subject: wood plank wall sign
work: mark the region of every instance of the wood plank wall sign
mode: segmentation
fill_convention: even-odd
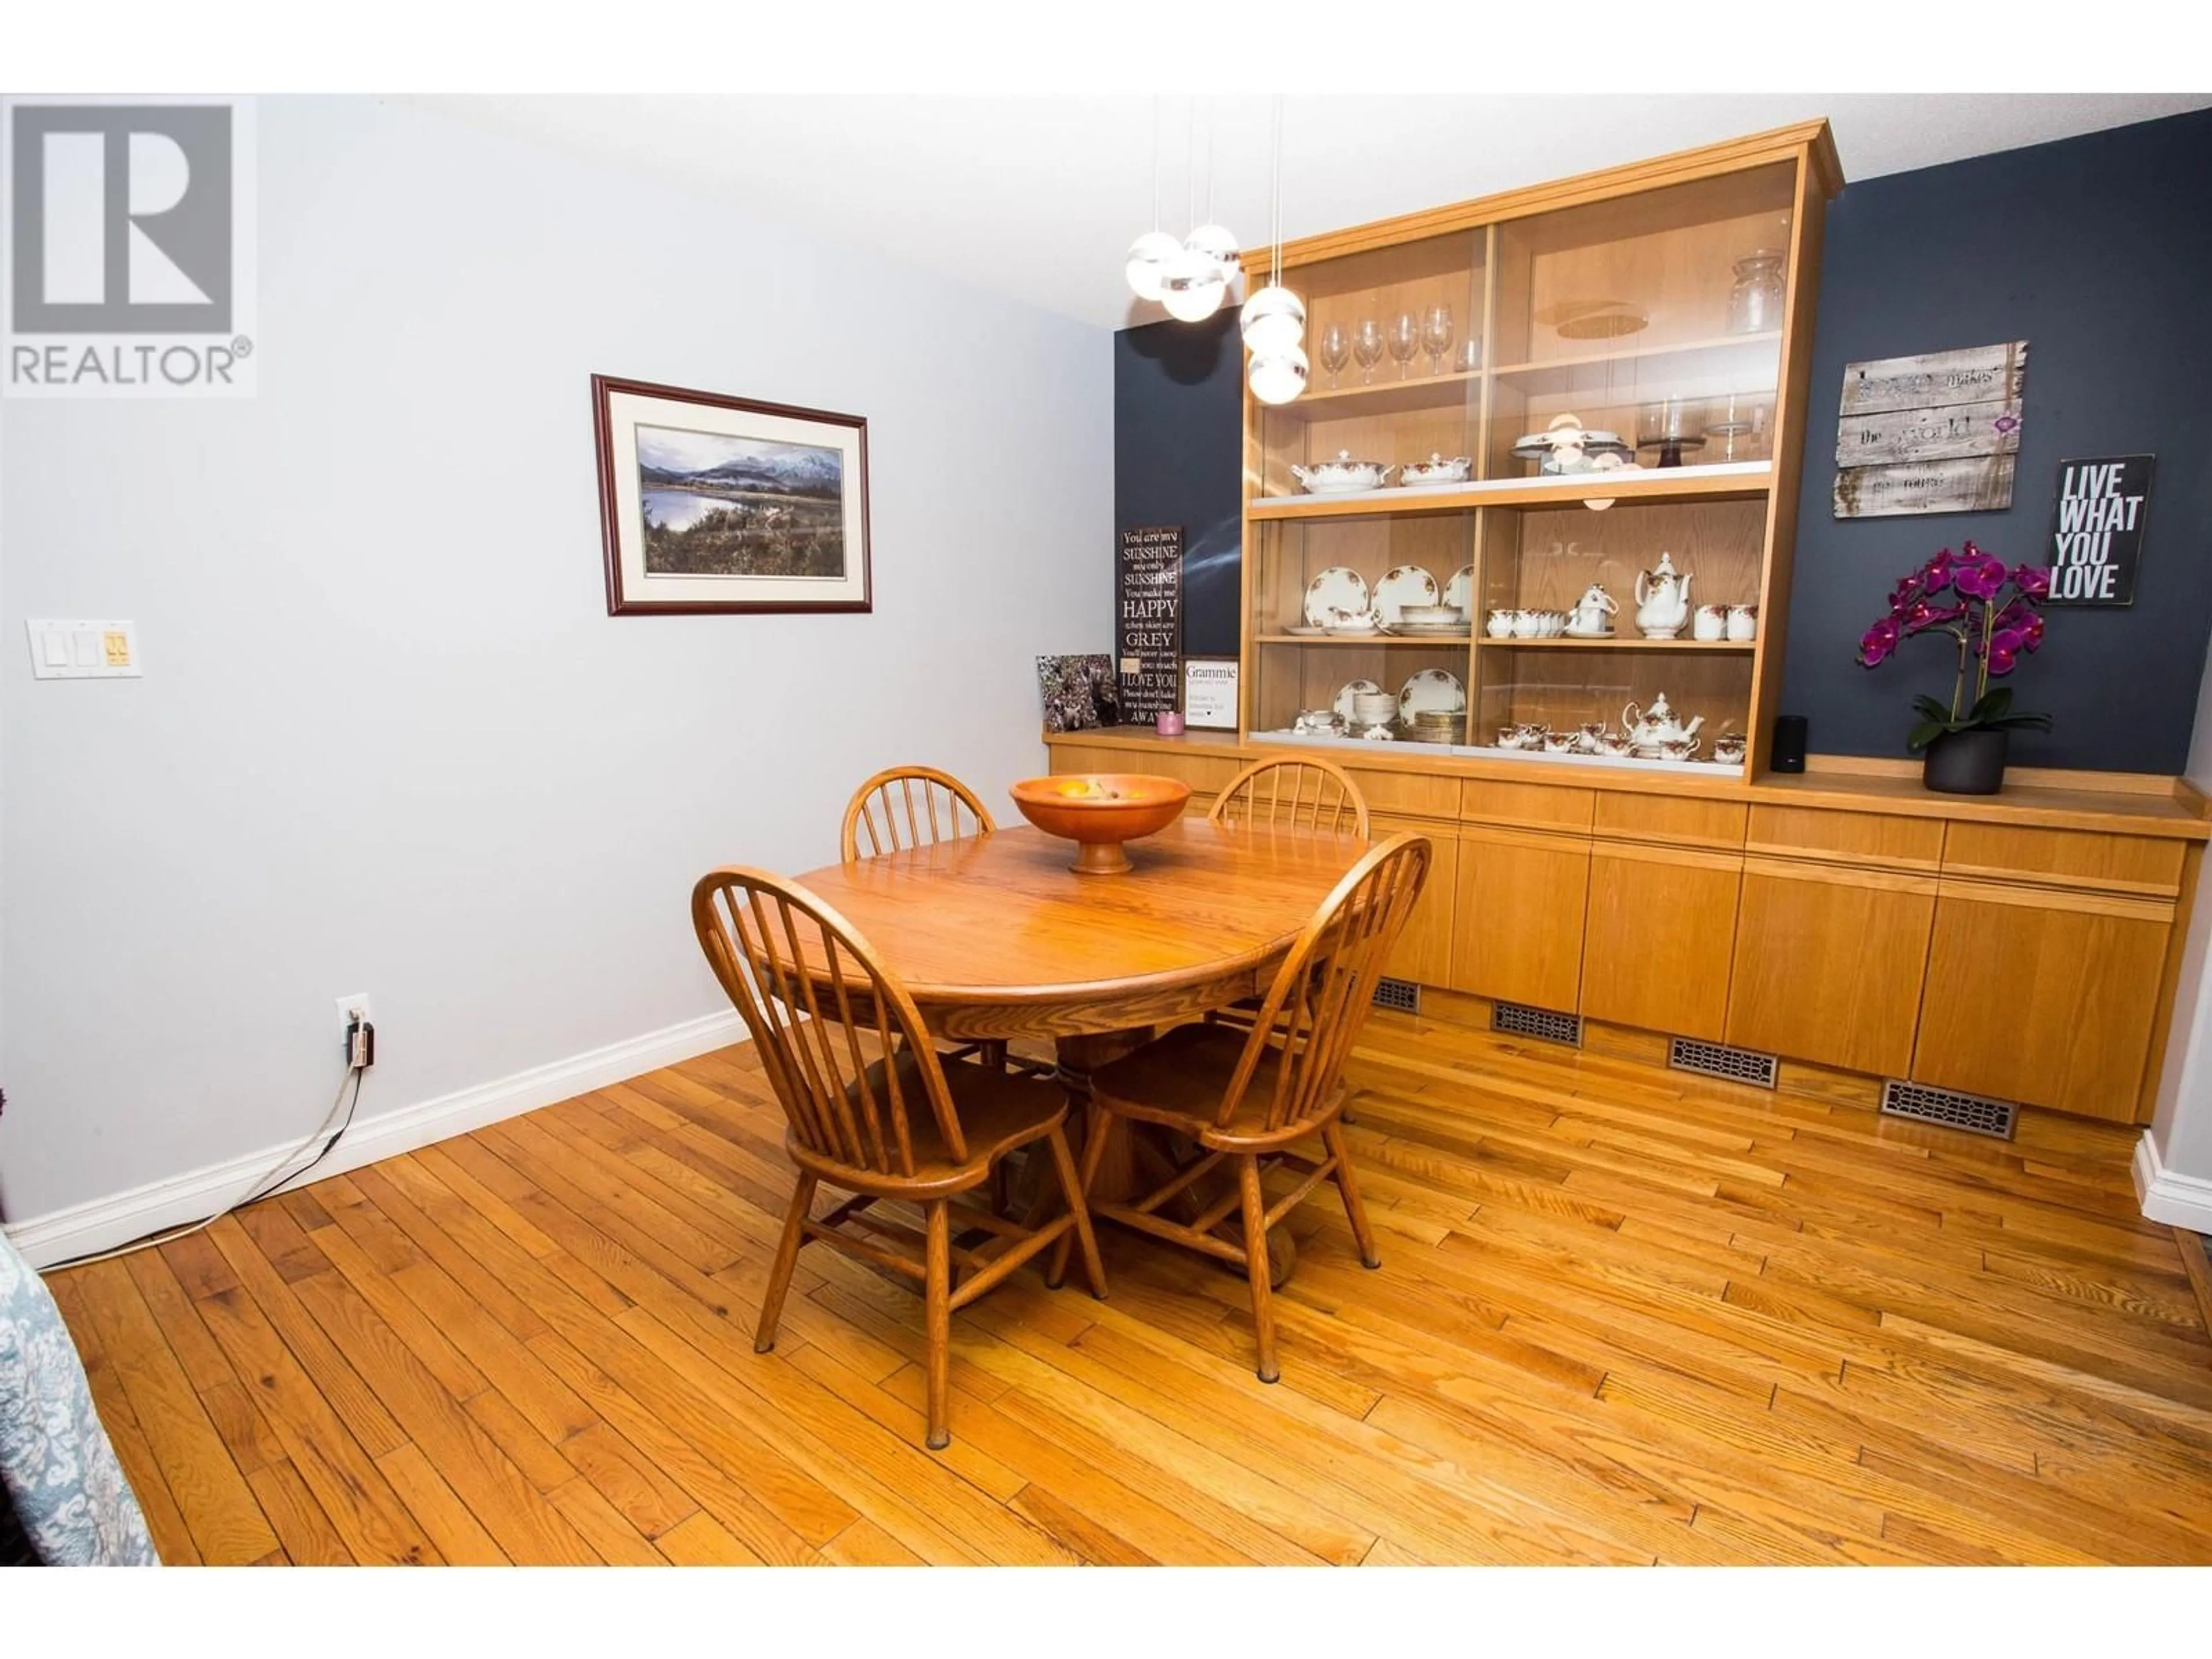
[[[1150,725],[1159,713],[1179,708],[1182,611],[1183,531],[1180,526],[1129,528],[1121,532],[1116,584],[1115,665],[1119,675],[1123,720]]]
[[[2052,581],[2048,603],[2082,606],[2126,606],[2132,603],[2154,460],[2149,454],[2061,461],[2054,508],[2050,557]]]
[[[1833,515],[1848,518],[1996,510],[2010,507],[2019,444],[2027,342],[2018,342],[1845,365],[1839,411]]]

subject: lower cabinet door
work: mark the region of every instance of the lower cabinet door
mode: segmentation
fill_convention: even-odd
[[[1378,839],[1401,830],[1413,830],[1429,837],[1433,858],[1423,889],[1405,930],[1395,947],[1386,970],[1389,975],[1430,986],[1448,986],[1454,921],[1454,896],[1457,875],[1455,838],[1449,829],[1440,831],[1433,825],[1376,814],[1371,822],[1372,834]]]
[[[2138,1094],[2159,1012],[2159,991],[2172,918],[2172,905],[2093,895],[2019,894],[1946,882],[1938,899],[1911,1078],[1935,1085],[2122,1121],[2136,1119]]]
[[[1742,859],[1740,854],[1598,842],[1591,856],[1580,1010],[1585,1017],[1666,1033],[1720,1041],[1723,1032]]]
[[[1587,839],[1505,830],[1464,828],[1460,831],[1449,987],[1470,994],[1571,1013],[1577,1007],[1589,854]]]
[[[1724,1040],[1737,1046],[1851,1071],[1902,1078],[1911,1066],[1937,884],[1929,877],[1794,867],[1783,860],[1746,860],[1736,931]]]

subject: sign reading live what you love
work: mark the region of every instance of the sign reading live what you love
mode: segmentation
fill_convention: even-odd
[[[2019,342],[1846,365],[1839,410],[1833,515],[1839,519],[1997,510],[2010,507],[2019,445],[2027,342]]]
[[[2053,517],[2051,550],[2051,586],[2048,603],[2088,606],[2124,606],[2132,604],[2154,459],[2149,454],[2061,461]]]
[[[1161,712],[1178,709],[1180,696],[1179,668],[1182,634],[1182,586],[1183,533],[1181,526],[1128,528],[1121,532],[1117,565],[1115,659],[1124,721],[1149,723]]]

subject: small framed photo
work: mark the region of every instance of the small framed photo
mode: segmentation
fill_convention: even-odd
[[[1236,731],[1238,725],[1239,660],[1233,657],[1185,657],[1182,666],[1183,714],[1188,728]]]
[[[872,604],[867,490],[866,423],[865,418],[596,374],[592,381],[609,615],[871,611]]]

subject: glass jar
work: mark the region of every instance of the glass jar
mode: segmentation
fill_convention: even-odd
[[[1759,248],[1735,261],[1735,278],[1729,294],[1727,332],[1733,335],[1753,334],[1778,331],[1781,325],[1785,295],[1784,269],[1787,255],[1778,250]]]

